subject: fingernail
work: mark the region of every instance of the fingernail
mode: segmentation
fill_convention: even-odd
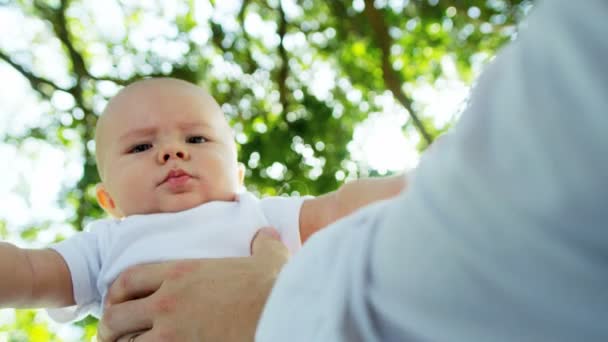
[[[278,232],[275,229],[267,227],[259,230],[258,229],[258,234],[262,234],[268,236],[269,236],[277,240],[280,240],[280,236]]]

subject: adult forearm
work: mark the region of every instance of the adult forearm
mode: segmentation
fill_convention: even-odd
[[[9,243],[0,242],[0,274],[2,278],[0,282],[0,308],[9,308],[25,307],[32,298],[33,287],[32,276],[32,269],[25,250]]]

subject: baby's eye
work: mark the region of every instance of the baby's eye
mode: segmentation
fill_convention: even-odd
[[[201,136],[191,136],[193,137],[188,137],[187,140],[188,143],[196,144],[200,144],[205,142],[208,140]]]
[[[132,148],[127,152],[132,154],[135,153],[140,153],[152,148],[152,144],[146,143],[144,144],[138,144],[132,147]]]

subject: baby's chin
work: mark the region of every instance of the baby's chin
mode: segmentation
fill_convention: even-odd
[[[209,202],[218,201],[236,201],[237,195],[237,191],[231,191],[215,192],[212,194],[205,192],[198,192],[195,191],[191,192],[186,192],[178,194],[172,194],[169,196],[161,198],[158,213],[166,213],[184,211],[194,208]]]
[[[171,213],[189,210],[209,202],[216,201],[236,201],[236,192],[232,193],[227,193],[219,198],[209,198],[197,193],[189,192],[191,193],[171,194],[172,195],[161,199],[157,204],[150,206],[141,206],[137,208],[129,208],[131,213],[126,213],[126,217],[134,215],[141,215],[161,213]]]
[[[126,212],[123,218],[131,216],[140,215],[146,215],[162,213],[171,213],[183,211],[191,209],[199,206],[205,203],[209,202],[209,200],[201,199],[195,199],[175,198],[175,199],[161,203],[156,205],[148,206],[143,207],[143,206],[133,208],[129,208],[130,210]]]

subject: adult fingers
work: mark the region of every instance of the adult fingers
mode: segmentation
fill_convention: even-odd
[[[145,330],[147,331],[142,331],[130,334],[125,335],[116,340],[115,342],[144,342],[149,339],[151,335],[150,330]]]
[[[164,334],[157,329],[151,329],[146,331],[133,334],[129,334],[118,339],[114,342],[154,342],[177,341],[182,341],[181,337],[177,337],[172,334]]]
[[[102,342],[115,342],[119,337],[127,335],[131,336],[133,332],[144,331],[151,328],[153,324],[147,299],[139,299],[118,304],[108,307],[104,312],[103,316],[98,325],[98,340]]]
[[[117,279],[112,284],[108,290],[105,301],[105,307],[130,300],[144,297],[152,293],[158,289],[166,278],[167,271],[170,266],[166,263],[156,263],[154,264],[144,264],[131,267],[121,273]]]
[[[282,264],[288,260],[289,256],[289,251],[286,246],[282,242],[279,233],[273,228],[266,227],[259,230],[254,237],[251,247],[252,256],[257,257],[267,258],[272,260],[276,260]]]

